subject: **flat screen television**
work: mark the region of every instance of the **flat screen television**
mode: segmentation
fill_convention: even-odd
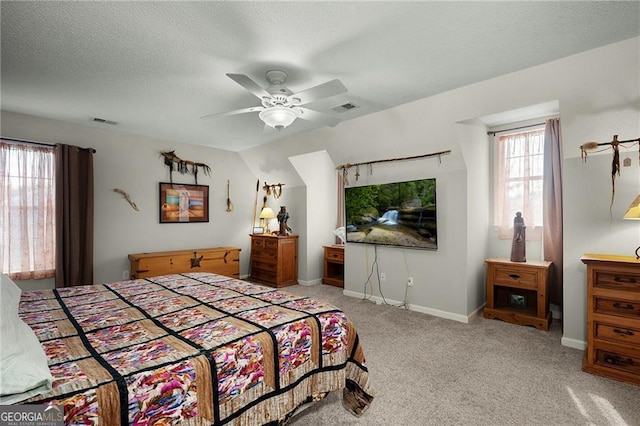
[[[419,180],[352,187],[346,187],[344,196],[346,228],[346,242],[437,250],[436,178],[428,178]]]

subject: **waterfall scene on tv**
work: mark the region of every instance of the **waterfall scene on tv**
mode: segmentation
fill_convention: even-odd
[[[420,180],[345,188],[346,242],[352,242],[437,250],[436,201],[436,178],[429,178]]]

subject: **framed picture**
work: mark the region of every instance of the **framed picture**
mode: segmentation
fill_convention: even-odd
[[[161,182],[159,185],[159,211],[160,223],[182,223],[209,222],[209,186],[203,185],[178,184]]]
[[[253,234],[264,234],[264,228],[262,227],[253,227]]]
[[[509,303],[510,306],[521,308],[526,308],[527,306],[527,301],[526,296],[522,295],[514,294],[510,294]]]

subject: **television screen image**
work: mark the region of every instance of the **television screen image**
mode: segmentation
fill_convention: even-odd
[[[415,248],[437,250],[436,181],[434,177],[420,180],[353,187],[345,187],[345,197],[346,243],[360,243]]]

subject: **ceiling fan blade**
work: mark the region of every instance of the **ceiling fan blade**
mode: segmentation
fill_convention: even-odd
[[[347,92],[347,89],[340,80],[336,79],[293,94],[289,96],[289,99],[296,99],[293,104],[302,105],[317,100],[326,98]]]
[[[211,114],[200,117],[202,119],[206,119],[214,117],[218,117],[235,115],[245,113],[253,112],[257,112],[266,109],[262,106],[257,106],[255,107],[250,107],[231,111]]]
[[[270,93],[260,86],[250,78],[243,74],[233,74],[227,73],[226,75],[240,85],[260,99],[264,98],[264,97],[268,98],[272,97]]]
[[[302,107],[296,107],[300,112],[298,117],[306,120],[323,124],[332,127],[336,126],[341,120],[337,118],[330,115]]]

